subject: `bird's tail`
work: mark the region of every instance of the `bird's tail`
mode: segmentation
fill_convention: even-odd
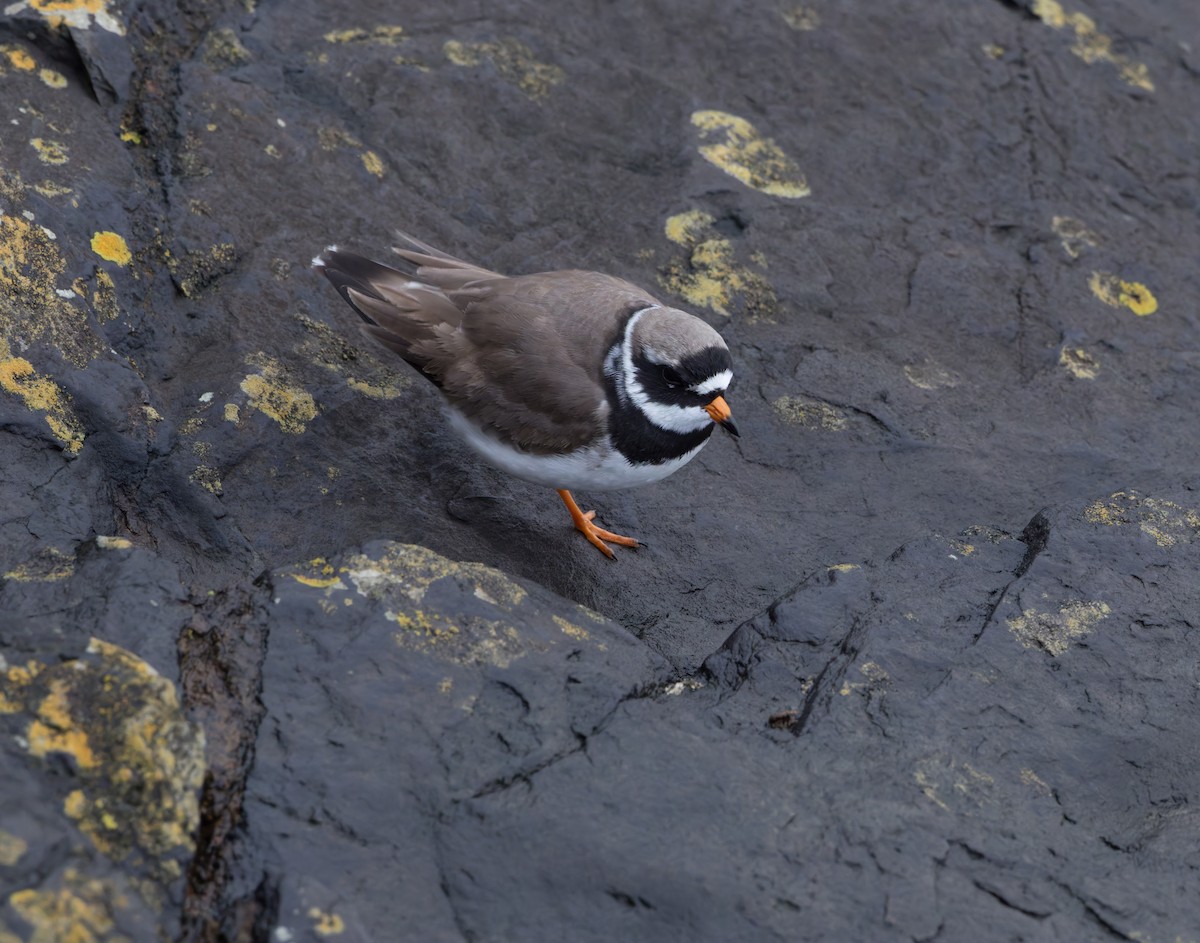
[[[362,330],[375,341],[398,354],[412,365],[423,371],[434,351],[439,333],[456,329],[461,322],[462,312],[435,282],[420,280],[421,263],[413,262],[417,269],[413,275],[330,245],[312,260],[313,268],[322,273],[363,320]]]

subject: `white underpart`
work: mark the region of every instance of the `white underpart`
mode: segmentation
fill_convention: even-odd
[[[472,449],[492,465],[518,478],[558,489],[601,491],[622,489],[654,483],[672,474],[690,461],[700,450],[707,440],[680,457],[658,464],[634,465],[604,440],[592,446],[565,454],[538,455],[520,451],[474,425],[454,408],[448,406],[447,413],[450,424]]]
[[[621,369],[625,393],[650,422],[661,429],[683,434],[697,431],[712,423],[712,419],[701,406],[681,406],[657,402],[646,393],[639,380],[633,360],[633,332],[637,323],[645,313],[654,308],[645,308],[633,315],[629,320],[621,346]]]
[[[731,370],[724,370],[708,379],[702,383],[689,388],[698,395],[706,395],[713,393],[723,392],[729,385],[732,381],[733,376]]]

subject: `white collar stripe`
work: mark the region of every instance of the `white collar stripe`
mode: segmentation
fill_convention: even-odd
[[[724,370],[698,385],[691,387],[692,392],[701,395],[705,395],[725,390],[732,381],[733,376],[731,370]]]

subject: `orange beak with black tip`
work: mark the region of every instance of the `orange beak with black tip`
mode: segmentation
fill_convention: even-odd
[[[731,410],[723,396],[717,395],[704,409],[712,419],[716,423],[725,431],[735,437],[739,437],[739,432],[731,417]]]

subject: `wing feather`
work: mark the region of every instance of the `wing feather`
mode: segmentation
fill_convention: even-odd
[[[605,431],[609,411],[603,373],[604,359],[632,311],[659,302],[629,282],[594,272],[562,271],[509,278],[462,261],[401,232],[402,245],[394,249],[410,271],[402,271],[331,247],[314,262],[365,321],[363,332],[416,367],[441,388],[450,404],[500,440],[537,454],[560,453],[588,445]]]

